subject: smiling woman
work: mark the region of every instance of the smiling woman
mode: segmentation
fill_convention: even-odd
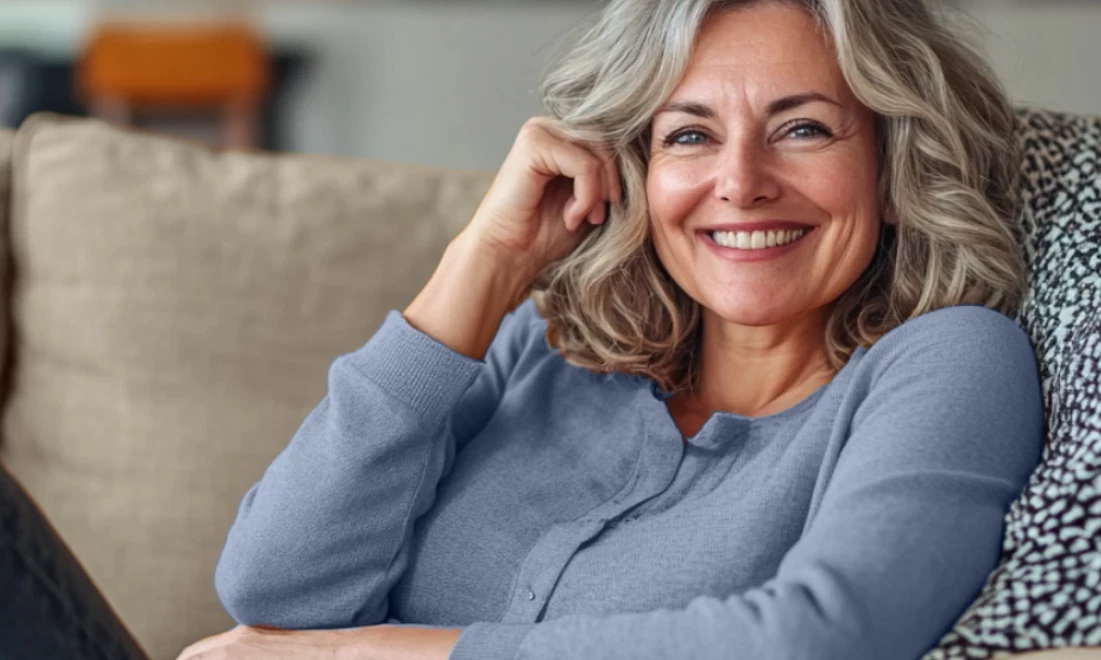
[[[182,659],[353,657],[426,660],[776,658],[911,660],[938,646],[980,592],[1001,557],[1006,515],[1038,464],[1044,427],[1039,374],[1030,338],[1005,314],[1021,297],[1023,280],[1011,190],[1018,161],[1009,106],[986,67],[917,0],[612,0],[551,67],[541,91],[551,115],[527,121],[472,219],[446,249],[432,278],[404,311],[392,310],[364,345],[332,361],[326,394],[240,502],[212,577],[219,599],[239,627],[188,646]],[[0,481],[0,654],[21,657],[142,657],[21,490]]]
[[[934,647],[976,596],[999,559],[1004,517],[1040,458],[1043,418],[1035,356],[1027,336],[1005,314],[1022,297],[1024,271],[1012,222],[1015,153],[1011,108],[985,65],[918,0],[612,0],[556,61],[540,89],[551,115],[527,121],[471,222],[449,246],[431,280],[402,314],[395,309],[365,346],[333,362],[327,395],[241,503],[214,576],[226,610],[243,626],[356,630],[337,644],[357,645],[364,656],[466,659],[864,658],[909,660]],[[289,643],[249,628],[197,649]]]
[[[810,14],[778,3],[715,15],[700,33],[690,65],[668,102],[654,115],[648,152],[646,187],[653,245],[659,260],[679,289],[700,307],[703,316],[695,383],[687,383],[689,405],[755,414],[788,407],[833,376],[821,341],[786,340],[809,326],[819,335],[836,301],[867,269],[875,252],[882,221],[877,189],[879,169],[874,114],[853,96],[836,63],[836,56]],[[769,360],[768,370],[730,363],[730,346],[749,342],[758,347],[789,347],[784,363]],[[722,387],[732,367],[750,374],[754,391]],[[768,248],[768,232],[780,232],[773,242],[783,243]]]
[[[562,352],[580,366],[642,372],[672,391],[716,390],[701,353],[715,350],[719,328],[772,325],[805,311],[821,317],[826,369],[839,369],[856,346],[866,346],[907,319],[950,304],[981,304],[1006,312],[1018,302],[1024,287],[1024,269],[1012,221],[1016,155],[1011,108],[987,65],[937,21],[923,3],[862,0],[855,2],[643,2],[638,14],[615,3],[549,73],[542,90],[563,134],[579,141],[613,146],[629,196],[619,215],[620,232],[607,227],[545,273],[535,296]],[[769,246],[769,229],[806,232],[789,248]],[[754,230],[761,230],[765,249],[754,250]],[[708,313],[735,323],[702,323]]]

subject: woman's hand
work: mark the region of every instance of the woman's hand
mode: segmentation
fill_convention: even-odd
[[[368,627],[325,630],[286,630],[259,626],[255,627],[239,626],[229,631],[204,639],[189,646],[178,656],[179,660],[446,660],[461,633],[462,628],[429,628],[397,626],[383,624]]]
[[[338,630],[287,630],[264,627],[239,626],[231,630],[196,642],[183,650],[176,660],[258,660],[274,658],[285,660],[335,660],[346,656],[346,651],[358,641],[352,634],[356,629]]]
[[[597,225],[606,221],[606,199],[618,203],[622,197],[618,173],[611,156],[566,140],[555,131],[556,120],[538,116],[525,123],[505,161],[469,224],[453,239],[428,284],[402,314],[413,327],[459,353],[478,360],[483,359],[504,315],[516,306],[530,290],[532,282],[548,264],[569,254],[585,236],[578,228],[587,220]]]
[[[586,220],[593,225],[603,224],[607,214],[606,202],[619,203],[622,198],[619,174],[611,154],[565,139],[556,128],[559,120],[549,117],[534,117],[524,124],[494,181],[464,233],[474,236],[477,243],[513,263],[521,264],[533,277],[548,264],[563,257],[580,243],[584,233],[577,230]]]

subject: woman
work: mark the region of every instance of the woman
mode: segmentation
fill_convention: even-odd
[[[1004,315],[1023,295],[1023,270],[1012,226],[1015,156],[1010,108],[988,70],[915,0],[814,0],[796,1],[614,0],[549,73],[542,92],[552,115],[527,122],[473,220],[448,248],[432,279],[403,313],[393,311],[365,346],[333,362],[327,395],[241,503],[214,576],[218,595],[240,627],[189,646],[180,658],[763,658],[916,658],[933,646],[966,608],[998,561],[1004,514],[1040,458],[1042,413],[1036,364],[1027,337]]]
[[[432,279],[402,315],[393,311],[366,345],[332,365],[328,395],[242,502],[214,576],[224,607],[245,628],[201,642],[180,657],[195,658],[212,649],[287,648],[287,641],[358,648],[369,658],[915,658],[934,646],[973,600],[999,559],[1004,516],[1041,456],[1042,410],[1035,358],[1026,335],[1004,315],[1022,296],[1023,270],[1011,224],[1014,156],[1012,112],[987,69],[913,0],[823,0],[804,2],[611,1],[599,21],[552,70],[542,90],[553,117],[528,121],[471,223],[449,247]],[[313,632],[256,631],[256,625]]]

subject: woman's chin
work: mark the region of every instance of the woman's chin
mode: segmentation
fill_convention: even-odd
[[[778,305],[773,301],[763,301],[751,300],[737,302],[727,301],[711,303],[703,301],[703,306],[714,316],[726,322],[744,326],[758,327],[774,325],[788,320],[793,316],[789,305]]]

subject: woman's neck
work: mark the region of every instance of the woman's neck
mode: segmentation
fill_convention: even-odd
[[[791,407],[831,380],[835,372],[829,362],[824,343],[824,318],[819,314],[813,314],[781,326],[757,327],[735,326],[707,312],[701,319],[702,324],[697,386],[678,403],[683,409],[693,411],[697,415],[708,415],[717,410],[755,417],[773,414]]]

